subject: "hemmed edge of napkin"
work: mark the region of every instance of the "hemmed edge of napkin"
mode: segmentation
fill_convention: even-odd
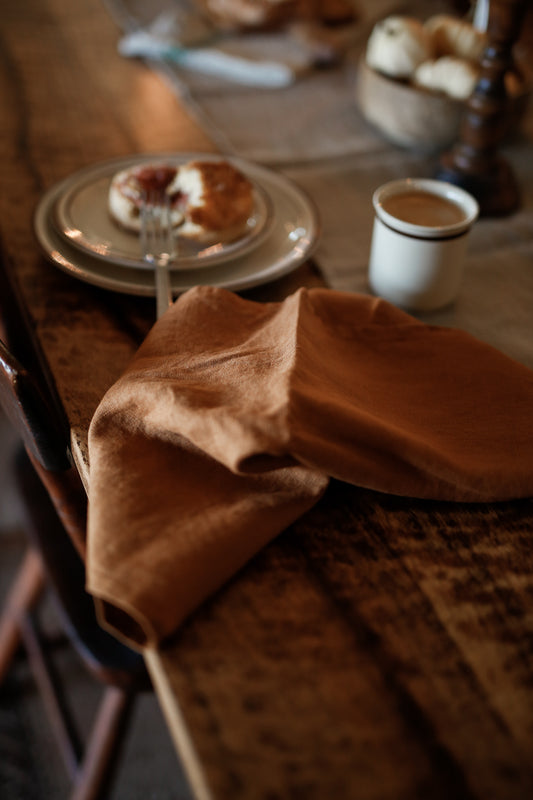
[[[154,628],[147,617],[126,604],[122,608],[116,605],[112,598],[106,598],[100,591],[99,596],[93,596],[97,618],[101,627],[131,649],[142,652],[144,648],[160,640]]]
[[[327,489],[329,478],[318,471],[299,466],[275,471],[255,479],[234,475],[222,467],[222,471],[237,488],[232,502],[241,505],[241,494],[247,497],[246,508],[241,509],[244,516],[237,526],[230,520],[234,511],[232,503],[220,503],[221,525],[228,524],[226,531],[216,533],[210,545],[200,525],[196,541],[195,522],[191,547],[186,544],[191,528],[183,535],[178,521],[180,516],[174,505],[175,497],[163,512],[158,524],[164,530],[174,530],[172,537],[185,543],[185,550],[179,546],[173,559],[171,553],[163,567],[143,564],[140,580],[139,573],[133,586],[131,582],[136,566],[115,548],[110,551],[105,547],[96,558],[93,546],[88,550],[87,590],[94,598],[99,622],[105,629],[130,647],[140,650],[158,644],[176,632],[186,619],[210,597],[218,591],[262,549],[317,503]],[[118,530],[107,509],[96,515],[93,506],[91,520],[93,531]],[[258,502],[259,523],[247,537],[242,533],[249,525],[250,506]],[[143,540],[142,527],[130,529],[137,548],[150,547],[150,538]],[[168,601],[158,610],[158,594],[165,586],[169,588]],[[120,496],[115,496],[112,508],[122,506]],[[208,569],[201,564],[204,558],[208,559]],[[195,507],[193,516],[198,516],[199,508]],[[214,560],[209,560],[212,546]]]
[[[118,601],[116,586],[112,588],[106,587],[110,574],[94,566],[87,580],[86,590],[92,595],[99,624],[107,631],[129,647],[142,652],[145,648],[158,645],[166,639],[175,634],[192,613],[224,586],[264,547],[280,535],[305,513],[315,506],[324,494],[330,482],[328,477],[316,471],[300,467],[312,477],[313,488],[309,488],[307,496],[295,501],[293,510],[277,525],[269,529],[244,556],[234,562],[228,572],[222,570],[214,582],[206,583],[200,592],[191,594],[189,599],[172,618],[172,625],[158,629],[138,607],[122,598]]]

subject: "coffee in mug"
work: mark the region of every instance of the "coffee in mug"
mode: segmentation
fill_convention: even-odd
[[[430,192],[418,190],[410,190],[384,198],[382,205],[383,209],[397,219],[427,227],[441,227],[462,222],[465,218],[465,214],[462,208],[447,198]]]

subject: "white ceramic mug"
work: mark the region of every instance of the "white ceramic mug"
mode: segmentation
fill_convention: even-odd
[[[408,310],[421,311],[435,310],[449,304],[456,298],[461,284],[468,234],[479,213],[478,202],[467,192],[452,184],[436,180],[420,178],[408,178],[389,182],[378,188],[372,198],[375,215],[369,265],[369,283],[373,292],[396,305]]]

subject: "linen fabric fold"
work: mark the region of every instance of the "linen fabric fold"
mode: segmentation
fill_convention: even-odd
[[[533,372],[461,330],[425,325],[381,299],[325,289],[302,289],[281,303],[255,303],[220,288],[198,287],[183,294],[153,328],[123,375],[104,397],[93,418],[89,433],[90,472],[87,565],[88,589],[96,599],[102,624],[135,646],[153,644],[172,634],[192,611],[229,579],[262,547],[318,501],[331,477],[366,488],[399,495],[467,502],[511,499],[533,495]]]

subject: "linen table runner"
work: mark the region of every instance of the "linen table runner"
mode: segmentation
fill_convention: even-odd
[[[168,64],[149,62],[153,68],[161,71],[184,103],[192,110],[201,126],[211,135],[221,151],[277,165],[311,196],[320,214],[322,232],[314,258],[328,286],[343,291],[368,292],[367,276],[373,219],[372,194],[380,184],[396,178],[434,176],[438,158],[394,147],[368,126],[355,106],[354,85],[359,57],[374,21],[390,13],[410,14],[422,19],[443,11],[450,13],[453,3],[433,0],[357,0],[361,13],[359,36],[346,63],[332,71],[316,71],[284,90],[256,90],[218,82]],[[464,282],[458,301],[453,306],[418,316],[423,321],[464,329],[532,368],[530,324],[532,299],[529,277],[533,246],[529,214],[533,200],[533,161],[531,154],[533,110],[531,103],[521,127],[505,152],[522,188],[523,208],[509,218],[478,220],[471,233]],[[179,0],[106,0],[106,4],[123,32],[150,23],[162,10],[181,5]]]
[[[376,136],[357,110],[355,98],[355,84],[358,62],[373,24],[379,19],[393,12],[414,14],[422,18],[449,6],[437,0],[402,2],[398,0],[358,0],[357,6],[360,12],[353,43],[344,61],[338,66],[313,70],[297,79],[292,86],[271,89],[248,87],[186,69],[170,62],[147,59],[150,66],[162,74],[221,152],[265,163],[277,164],[303,162],[360,153],[379,152],[383,147],[382,139]],[[106,6],[123,33],[146,28],[163,13],[187,7],[187,0],[153,0],[149,3],[138,0],[106,0]],[[262,35],[246,34],[247,41],[253,43],[255,38],[259,52],[265,36],[282,38],[283,33]],[[290,51],[290,42],[281,40],[280,49]]]
[[[331,477],[363,487],[400,495],[456,501],[492,501],[533,495],[533,372],[464,332],[426,325],[378,298],[323,289],[301,289],[281,303],[255,303],[221,289],[198,287],[181,296],[151,331],[122,377],[107,393],[96,412],[89,433],[90,479],[88,539],[88,589],[96,598],[103,624],[135,645],[154,643],[173,633],[188,614],[235,573],[257,551],[319,500]]]

